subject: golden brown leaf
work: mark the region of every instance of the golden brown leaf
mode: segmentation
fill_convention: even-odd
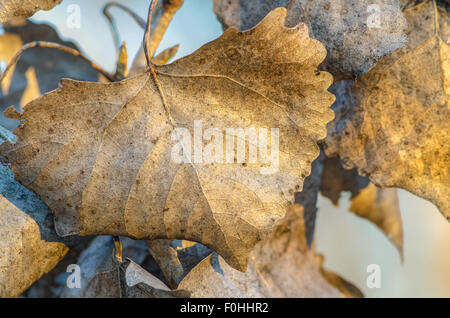
[[[335,157],[333,158],[325,158],[320,188],[321,193],[332,201],[334,205],[337,205],[342,191],[347,191],[351,192],[351,200],[352,204],[350,208],[351,212],[372,222],[382,230],[398,250],[403,260],[403,230],[399,204],[398,200],[397,189],[385,188],[379,188],[372,184],[367,178],[359,176],[356,169],[347,170],[343,168],[339,158]]]
[[[13,18],[22,17],[26,18],[34,15],[37,11],[42,10],[49,10],[58,4],[60,4],[62,0],[2,0],[0,3],[0,23],[4,23]]]
[[[50,221],[52,216],[49,210],[37,197],[14,181],[12,174],[7,167],[0,165],[0,284],[0,297],[17,297],[27,288],[44,274],[50,271],[64,256],[68,252],[68,247],[58,239]]]
[[[399,187],[410,191],[435,203],[446,218],[450,220],[450,146],[448,139],[450,128],[449,86],[450,76],[450,50],[448,42],[450,16],[447,10],[436,6],[435,1],[426,1],[404,12],[409,24],[407,45],[381,59],[374,68],[357,82],[352,92],[357,105],[333,127],[330,127],[325,149],[327,155],[331,157],[338,155],[342,160],[346,168],[358,168],[360,174],[368,176],[372,182],[381,187]]]
[[[402,259],[403,259],[403,230],[398,198],[397,189],[391,188],[379,188],[372,184],[365,188],[355,197],[351,201],[350,211],[355,213],[357,215],[371,221],[381,229],[398,250]]]
[[[178,50],[179,46],[180,45],[176,45],[174,46],[164,50],[153,58],[152,61],[154,64],[159,65],[167,64],[167,62],[173,58],[176,54]]]
[[[286,207],[293,201],[295,191],[301,189],[303,179],[309,174],[311,163],[320,153],[316,141],[326,136],[326,123],[334,117],[330,107],[335,97],[327,90],[332,80],[331,75],[317,70],[326,53],[324,46],[309,37],[306,26],[284,28],[285,8],[272,11],[256,28],[243,33],[231,28],[219,38],[177,62],[155,68],[161,92],[157,88],[148,70],[121,82],[106,84],[63,80],[57,90],[29,103],[21,114],[9,109],[9,116],[22,120],[22,125],[15,131],[19,142],[2,146],[0,152],[11,164],[17,180],[37,193],[55,213],[57,233],[64,236],[72,233],[121,235],[139,239],[176,238],[199,242],[218,252],[234,268],[245,270],[251,248],[271,231],[273,223],[284,215]],[[176,127],[186,128],[192,136],[195,120],[201,120],[204,127],[213,127],[223,132],[227,128],[279,128],[279,169],[271,174],[262,174],[260,169],[267,168],[267,163],[247,163],[200,164],[191,160],[186,163],[176,163],[171,156],[172,147],[178,143],[170,137]]]

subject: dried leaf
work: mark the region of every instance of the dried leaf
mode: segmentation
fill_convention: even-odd
[[[160,65],[167,64],[169,60],[170,60],[175,56],[178,51],[179,45],[176,45],[167,49],[166,49],[153,58],[152,57],[152,62],[157,65]]]
[[[374,66],[379,58],[404,45],[406,41],[403,31],[406,27],[405,20],[400,10],[401,4],[399,0],[373,0],[369,1],[353,0],[340,1],[336,0],[295,0],[254,0],[250,1],[230,0],[214,0],[214,11],[225,28],[232,26],[244,31],[253,27],[271,10],[278,7],[290,7],[287,19],[287,26],[293,26],[302,22],[308,24],[312,37],[322,42],[327,47],[328,55],[324,65],[325,69],[333,74],[337,80],[350,79],[361,76]]]
[[[347,170],[343,168],[342,164],[339,158],[335,157],[333,158],[326,158],[323,162],[323,171],[320,186],[321,193],[332,201],[334,205],[337,205],[342,191],[350,191],[352,204],[350,208],[351,212],[370,221],[379,227],[398,250],[403,260],[403,230],[399,204],[398,200],[397,189],[391,189],[387,188],[381,189],[370,183],[369,179],[359,175],[356,169]]]
[[[64,256],[69,248],[57,237],[53,225],[51,211],[37,197],[14,180],[12,172],[5,166],[0,165],[0,287],[0,297],[17,297],[33,283],[43,275],[51,270]]]
[[[12,130],[17,126],[17,121],[5,118],[2,113],[8,106],[15,105],[19,109],[28,102],[39,96],[57,88],[59,80],[63,78],[69,77],[73,79],[91,81],[97,81],[99,77],[97,72],[86,61],[65,52],[49,48],[34,48],[27,51],[22,55],[17,64],[7,75],[2,83],[0,95],[0,107],[1,113],[0,120],[4,126]],[[44,24],[36,24],[25,20],[21,20],[11,24],[7,24],[3,26],[5,33],[0,36],[0,60],[7,62],[17,53],[24,44],[36,41],[47,41],[61,44],[72,48],[77,49],[74,43],[62,40],[54,29],[48,25]]]
[[[22,17],[26,18],[34,15],[37,11],[42,10],[49,10],[58,4],[60,4],[62,0],[2,0],[0,3],[0,23],[4,23],[13,18]]]
[[[397,189],[389,188],[379,188],[372,184],[370,184],[367,188],[363,189],[352,201],[350,211],[355,213],[357,215],[371,221],[381,229],[398,250],[402,259],[403,259],[403,232],[401,216],[398,199]]]
[[[201,261],[213,252],[202,244],[187,241],[177,240],[154,240],[152,241],[148,241],[148,245],[152,255],[162,271],[169,285],[172,289],[176,289],[183,278]]]
[[[22,298],[54,298],[59,297],[62,291],[67,285],[67,277],[72,273],[67,271],[67,270],[71,264],[75,264],[83,251],[89,246],[93,238],[90,236],[88,237],[80,237],[76,244],[71,245],[67,253],[64,257],[51,271],[44,275],[36,281],[24,292],[19,296]]]
[[[61,236],[78,232],[82,235],[101,234],[129,236],[138,239],[176,238],[199,242],[216,251],[234,268],[245,270],[250,252],[256,243],[270,233],[273,223],[284,215],[286,206],[293,202],[295,191],[301,189],[303,179],[309,174],[311,163],[320,153],[316,141],[326,136],[326,124],[333,116],[330,106],[335,97],[327,91],[332,79],[330,74],[317,71],[317,65],[325,58],[325,49],[318,41],[309,39],[307,27],[290,29],[283,27],[286,9],[273,10],[254,30],[242,33],[231,28],[218,39],[204,46],[193,54],[169,65],[157,67],[158,79],[166,104],[163,100],[148,71],[121,82],[106,84],[63,80],[59,89],[29,103],[21,114],[8,109],[8,116],[22,120],[22,124],[15,132],[19,142],[1,146],[0,153],[11,163],[16,179],[40,195],[56,215],[56,229]],[[170,138],[175,127],[187,128],[192,137],[196,120],[201,120],[204,127],[213,127],[222,132],[227,128],[250,127],[279,128],[279,170],[271,175],[260,173],[267,164],[226,163],[222,164],[175,163],[171,157],[172,147],[178,143]],[[281,44],[273,47],[274,40]]]
[[[339,158],[336,157],[332,158],[326,158],[323,162],[323,171],[320,186],[320,191],[323,195],[331,200],[334,205],[337,205],[342,191],[351,191],[351,198],[353,198],[359,194],[361,190],[367,187],[370,181],[365,177],[359,176],[356,169],[347,170],[343,168],[342,164]]]
[[[408,45],[382,58],[375,67],[358,81],[352,91],[355,104],[338,122],[328,135],[325,145],[325,151],[328,157],[339,155],[347,169],[358,167],[359,174],[368,176],[373,183],[381,187],[397,187],[405,189],[435,203],[446,218],[450,220],[450,145],[448,141],[448,131],[450,131],[449,85],[450,77],[450,66],[448,38],[449,32],[449,14],[448,7],[435,7],[435,1],[427,1],[404,11],[409,24]]]
[[[304,231],[303,210],[300,205],[294,205],[287,212],[285,218],[281,220],[267,240],[261,242],[256,245],[251,257],[248,269],[244,274],[233,269],[224,262],[221,257],[216,254],[210,255],[195,267],[180,283],[179,288],[190,292],[192,297],[338,297],[349,296],[358,297],[362,295],[357,288],[334,274],[325,272],[322,267],[323,257],[308,249]]]
[[[90,246],[81,255],[77,263],[80,267],[81,281],[81,288],[72,288],[66,287],[62,293],[61,297],[66,298],[152,298],[188,297],[190,295],[183,291],[172,291],[160,280],[131,260],[127,259],[120,264],[115,258],[113,238],[106,236],[95,238]]]

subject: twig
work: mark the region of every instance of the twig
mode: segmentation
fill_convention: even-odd
[[[151,50],[151,42],[156,43],[150,40],[151,30],[151,23],[153,10],[157,2],[158,1],[151,0],[148,13],[147,27],[146,31],[144,35],[144,39],[143,44],[145,56],[147,61],[147,65],[149,69],[153,79],[155,85],[159,93],[164,107],[166,111],[168,117],[172,124],[175,123],[172,116],[166,99],[160,83],[157,77],[155,69],[151,59],[152,56],[149,50]],[[164,5],[163,14],[158,22],[158,25],[162,25],[160,23],[162,16],[164,16],[164,12],[168,6]],[[182,4],[183,0],[171,1],[174,3],[180,3]],[[170,0],[166,0],[167,3],[171,2]],[[167,25],[164,29],[164,33],[167,27]]]
[[[8,72],[17,62],[22,54],[29,49],[34,48],[51,48],[60,50],[73,55],[79,57],[89,63],[92,68],[96,70],[104,76],[110,81],[112,82],[115,80],[113,75],[110,74],[104,70],[99,66],[92,61],[87,57],[77,50],[57,43],[41,41],[36,41],[28,43],[21,48],[14,56],[8,64],[5,69],[0,78],[0,85],[3,80]]]
[[[109,22],[115,44],[116,49],[118,49],[119,48],[121,44],[121,40],[119,34],[117,26],[114,19],[109,11],[110,6],[111,7],[117,7],[121,9],[130,15],[139,26],[144,29],[146,28],[146,21],[136,14],[134,11],[120,3],[116,2],[112,1],[114,2],[108,2],[103,8],[103,14],[107,19]]]

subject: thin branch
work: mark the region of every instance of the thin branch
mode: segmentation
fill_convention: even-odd
[[[57,43],[41,41],[37,41],[28,43],[21,48],[14,56],[8,64],[3,72],[0,77],[0,85],[3,80],[11,68],[16,64],[23,53],[29,49],[34,48],[50,48],[57,49],[62,51],[73,55],[79,57],[90,64],[91,67],[106,77],[109,81],[113,82],[115,80],[113,75],[110,74],[104,70],[99,66],[92,61],[77,50]]]
[[[115,44],[117,50],[120,46],[122,41],[121,41],[118,30],[117,26],[114,19],[109,11],[109,8],[113,7],[117,7],[121,9],[130,15],[139,26],[144,29],[146,28],[146,21],[136,14],[134,11],[120,3],[116,2],[112,1],[114,2],[108,2],[103,8],[103,15],[106,17],[109,22]]]
[[[147,65],[149,69],[155,85],[159,93],[164,107],[166,111],[168,117],[171,123],[174,124],[174,121],[172,116],[166,99],[160,83],[157,77],[155,68],[150,58],[154,55],[154,50],[152,54],[151,47],[153,42],[153,49],[156,50],[155,42],[151,40],[151,23],[153,11],[157,1],[151,0],[148,13],[147,27],[146,31],[144,35],[144,42],[143,44],[145,56],[147,61]],[[156,28],[160,27],[162,30],[162,26],[166,25],[164,28],[164,33],[167,28],[168,24],[164,23],[161,24],[161,21],[167,10],[176,12],[177,9],[173,10],[167,7],[171,4],[177,3],[179,4],[178,9],[181,5],[184,0],[165,0],[164,5],[163,13],[161,17],[158,21]],[[162,31],[156,31],[155,33],[159,33]],[[162,34],[160,37],[162,38]],[[159,44],[159,42],[156,43]]]

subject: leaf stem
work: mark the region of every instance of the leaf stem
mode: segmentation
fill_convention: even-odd
[[[153,33],[151,30],[152,26],[152,17],[153,11],[158,0],[152,0],[149,7],[146,31],[144,35],[144,52],[146,57],[147,63],[150,67],[151,57],[153,57],[169,25],[175,14],[183,4],[184,0],[163,0],[163,4],[162,13],[154,27]]]
[[[148,51],[151,50],[151,32],[152,16],[154,8],[158,0],[151,0],[149,7],[147,21],[146,30],[144,34],[143,44],[144,50],[145,55],[148,67],[152,68],[151,67],[151,58],[153,55]]]
[[[35,41],[26,44],[17,52],[8,64],[3,72],[0,77],[0,84],[1,84],[6,75],[12,67],[16,64],[23,53],[29,49],[34,48],[51,48],[55,49],[60,50],[73,55],[79,57],[89,63],[92,68],[96,70],[104,76],[111,82],[115,81],[114,76],[104,70],[87,57],[77,50],[57,43],[42,41]]]

